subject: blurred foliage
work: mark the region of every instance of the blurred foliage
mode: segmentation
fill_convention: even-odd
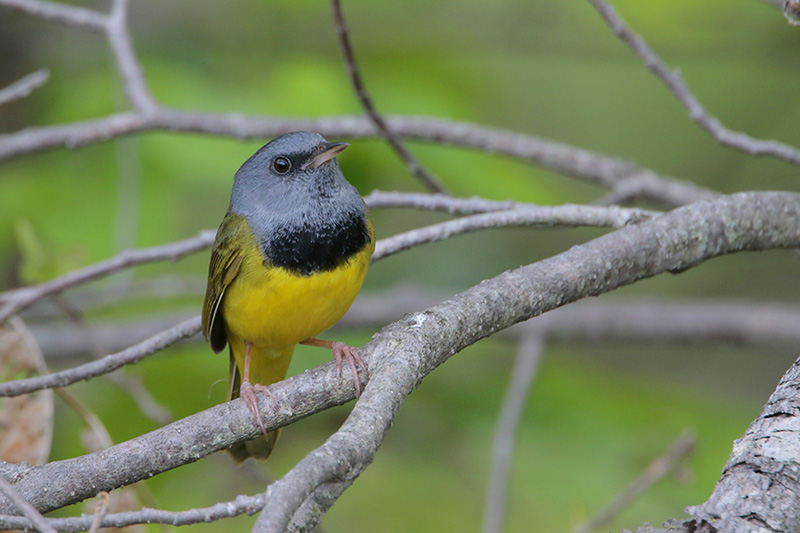
[[[362,73],[379,109],[386,113],[427,114],[521,131],[632,160],[658,171],[725,192],[752,189],[800,190],[797,168],[779,161],[753,158],[720,146],[694,123],[669,93],[608,30],[587,2],[505,0],[446,2],[375,2],[355,0],[344,3]],[[690,462],[694,476],[687,484],[671,477],[651,490],[611,524],[615,530],[681,516],[684,507],[707,499],[735,439],[757,413],[794,354],[737,347],[548,346],[517,440],[507,531],[564,531],[606,505],[688,425],[697,432],[700,446]],[[261,144],[207,136],[158,132],[72,151],[56,150],[2,162],[0,175],[0,288],[52,276],[107,258],[129,244],[120,235],[129,232],[138,247],[170,242],[216,226],[226,210],[233,172]],[[140,0],[131,4],[132,31],[151,89],[164,104],[185,109],[287,116],[314,116],[361,112],[343,68],[328,5],[323,2],[237,0],[233,2]],[[494,423],[514,357],[514,346],[491,338],[465,351],[432,375],[406,403],[375,462],[324,519],[325,531],[431,531],[480,529]],[[708,109],[731,128],[800,145],[797,54],[800,30],[787,25],[780,12],[761,0],[642,2],[618,0],[615,7],[669,64],[679,70]],[[103,36],[0,10],[0,87],[42,66],[51,69],[51,80],[27,99],[0,107],[0,131],[93,118],[128,108]],[[457,292],[505,270],[545,258],[601,234],[599,230],[512,229],[465,236],[410,251],[374,265],[365,292],[409,281]],[[590,202],[605,191],[524,163],[455,148],[411,143],[410,147],[456,194],[552,204]],[[795,301],[800,284],[795,256],[773,252],[721,258],[682,274],[643,281],[609,296],[744,298]],[[228,360],[205,349],[177,346],[131,369],[178,418],[224,400]],[[181,510],[263,490],[263,481],[218,455],[147,481],[158,508]],[[421,190],[389,149],[380,141],[357,141],[340,159],[346,175],[365,194],[374,189]],[[72,387],[103,419],[118,442],[155,428],[126,393],[103,379]],[[269,463],[253,467],[279,476],[334,431],[349,411],[346,406],[302,421],[287,430]],[[62,405],[57,411],[53,460],[85,453],[80,440],[81,420]],[[441,219],[441,215],[398,210],[374,213],[379,237]],[[132,276],[206,275],[207,253],[180,261],[139,268]],[[89,318],[128,318],[187,303],[124,304]],[[326,361],[328,354],[300,346],[292,372]],[[192,526],[195,531],[247,530],[254,518],[243,517],[228,523]],[[341,332],[344,341],[365,343],[371,332]],[[105,2],[74,2],[104,10]],[[202,293],[189,304],[199,312]]]

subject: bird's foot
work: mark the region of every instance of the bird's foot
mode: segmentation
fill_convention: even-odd
[[[239,392],[240,396],[245,402],[255,417],[258,424],[264,434],[267,434],[263,421],[260,409],[258,403],[257,392],[264,392],[272,400],[272,394],[266,386],[259,384],[251,384],[249,380],[241,382]]]
[[[357,397],[360,397],[361,391],[361,381],[359,377],[358,369],[359,365],[364,371],[368,373],[368,369],[366,364],[361,357],[357,348],[348,345],[342,342],[336,341],[327,341],[311,338],[301,342],[303,344],[331,349],[334,355],[336,368],[341,379],[342,373],[342,359],[346,360],[349,365],[352,372]]]
[[[358,365],[367,372],[367,366],[361,357],[357,348],[348,345],[342,342],[337,341],[332,343],[331,348],[334,354],[335,362],[340,379],[342,375],[342,359],[346,360],[350,367],[352,372],[356,391],[356,396],[360,397],[361,390],[360,385],[360,380],[358,372]]]

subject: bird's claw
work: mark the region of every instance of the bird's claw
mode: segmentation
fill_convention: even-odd
[[[263,392],[272,399],[271,393],[266,386],[259,384],[254,385],[247,381],[243,381],[240,385],[240,396],[246,403],[248,407],[255,417],[257,422],[263,433],[265,436],[267,434],[261,413],[258,403],[257,392]]]
[[[342,342],[337,341],[332,343],[332,349],[334,354],[336,366],[340,379],[342,375],[342,359],[346,360],[351,369],[354,381],[356,392],[356,396],[360,398],[361,390],[361,381],[358,372],[358,365],[367,372],[367,367],[360,355],[357,348],[348,345]]]

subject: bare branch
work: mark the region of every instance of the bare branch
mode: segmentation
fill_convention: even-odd
[[[630,162],[529,135],[462,122],[419,116],[389,116],[386,120],[395,134],[403,137],[470,148],[516,158],[605,187],[614,187],[620,180],[639,184],[639,196],[671,205],[681,205],[712,197],[715,193],[691,183],[660,175],[651,170],[642,168]],[[178,131],[227,136],[243,139],[263,139],[298,130],[316,131],[329,138],[375,138],[380,134],[367,116],[340,116],[314,119],[262,117],[237,114],[218,114],[181,111],[159,107],[146,117],[134,112],[116,114],[100,119],[83,121],[65,125],[28,128],[12,134],[0,135],[0,160],[59,147],[77,148],[123,136],[148,131]]]
[[[432,192],[442,193],[446,192],[441,182],[424,168],[420,164],[399,138],[393,133],[384,119],[378,112],[362,79],[355,57],[354,51],[350,41],[348,27],[346,23],[340,0],[332,0],[334,19],[341,46],[349,74],[357,96],[369,118],[381,134],[405,163],[410,173],[414,175]]]
[[[465,347],[510,325],[587,296],[599,294],[659,273],[685,269],[716,256],[737,251],[800,247],[800,194],[760,192],[738,194],[688,206],[600,237],[546,260],[502,274],[484,282],[424,312],[412,314],[386,327],[360,351],[369,365],[370,377],[361,397],[341,429],[318,450],[306,457],[283,479],[270,486],[267,504],[258,521],[270,531],[282,531],[309,495],[321,487],[329,489],[316,514],[324,513],[336,498],[339,491],[367,468],[402,402],[427,374]],[[209,454],[262,434],[245,402],[238,399],[207,410],[98,453],[36,467],[19,474],[15,488],[39,510],[45,512],[194,461]],[[352,385],[339,379],[332,362],[271,386],[271,397],[259,396],[264,425],[269,431],[355,397]],[[0,514],[14,512],[13,504],[0,499]],[[574,274],[565,279],[565,270]]]
[[[47,388],[63,387],[72,383],[108,373],[129,364],[134,364],[149,355],[165,348],[180,340],[197,334],[200,330],[200,316],[185,321],[120,352],[105,357],[73,368],[51,374],[2,383],[0,383],[0,396],[15,396]]]
[[[128,267],[166,260],[175,261],[187,255],[208,247],[213,243],[215,236],[215,231],[206,230],[191,238],[163,245],[126,251],[109,259],[82,269],[76,270],[48,282],[33,286],[17,289],[0,294],[0,299],[4,304],[0,311],[0,323],[6,320],[10,315],[26,308],[38,300],[45,297],[75,286],[119,271]]]
[[[89,9],[42,0],[0,0],[0,6],[9,7],[43,19],[81,27],[94,30],[104,30],[107,17],[103,14]]]
[[[723,469],[722,475],[708,501],[701,505],[687,508],[687,512],[697,518],[688,531],[768,531],[791,532],[800,530],[800,460],[800,393],[800,360],[797,360],[784,375],[759,416],[749,427],[742,438],[736,440],[730,458]]]
[[[93,518],[88,533],[99,533],[104,518],[108,515],[110,500],[108,492],[101,492],[98,496],[100,501],[96,503]]]
[[[14,100],[24,98],[31,94],[34,90],[43,85],[49,78],[50,74],[48,69],[41,69],[24,77],[0,90],[0,106]]]
[[[120,75],[124,83],[126,94],[136,110],[146,116],[156,110],[158,106],[146,83],[144,75],[136,57],[133,44],[130,37],[127,22],[127,8],[128,0],[113,0],[111,11],[108,17],[106,32],[110,46],[113,52]]]
[[[570,205],[552,207],[519,204],[518,209],[468,217],[411,231],[379,242],[373,260],[425,243],[442,240],[451,236],[482,229],[518,225],[548,225],[618,227],[645,219],[659,213],[640,209]],[[206,248],[213,244],[216,231],[206,230],[191,238],[155,247],[129,250],[109,259],[41,284],[0,293],[0,302],[5,302],[0,311],[0,323],[12,314],[21,311],[40,299],[78,285],[115,273],[123,269],[152,262],[178,259]],[[475,207],[480,204],[492,208],[497,204],[474,199],[465,201],[456,200],[445,201],[442,197],[426,203],[422,195],[404,196],[400,193],[393,193],[393,203],[403,202],[423,208],[431,208],[447,206]]]
[[[676,98],[686,107],[694,121],[713,135],[719,143],[739,150],[755,156],[769,156],[778,158],[800,166],[800,151],[796,148],[778,141],[756,139],[744,133],[733,131],[727,128],[715,117],[708,112],[692,92],[677,71],[672,71],[646,43],[642,37],[634,33],[617,14],[613,7],[604,0],[588,0],[595,8],[613,32],[637,54],[649,69],[667,86]]]
[[[161,524],[177,526],[189,525],[199,523],[208,523],[245,514],[252,515],[259,511],[263,508],[265,497],[263,493],[252,496],[241,495],[231,501],[218,503],[209,507],[192,509],[185,511],[170,511],[144,508],[138,511],[116,513],[104,515],[100,523],[100,527],[107,528],[121,528],[138,524]],[[85,515],[80,517],[46,519],[51,526],[61,532],[75,532],[88,530],[96,517]],[[24,517],[12,515],[0,515],[0,528],[7,529],[22,529],[31,527],[31,521]]]
[[[24,498],[6,478],[0,475],[0,490],[30,522],[36,529],[42,533],[58,533],[37,510]]]
[[[469,216],[413,230],[378,241],[373,257],[373,261],[422,244],[440,241],[461,234],[491,228],[534,225],[563,226],[586,226],[619,228],[631,223],[636,223],[658,213],[643,210],[614,207],[599,207],[576,205],[564,205],[555,207],[543,206],[528,207]]]
[[[529,333],[522,337],[517,356],[516,362],[511,374],[510,381],[499,416],[492,448],[491,466],[485,506],[483,530],[486,533],[502,533],[506,504],[506,497],[517,430],[539,363],[544,346],[543,339],[534,333]]]
[[[628,209],[616,207],[597,207],[568,204],[560,206],[546,206],[530,203],[510,201],[496,201],[477,197],[469,198],[455,198],[447,195],[437,194],[410,193],[375,190],[364,199],[370,209],[393,208],[412,208],[424,210],[445,212],[454,215],[467,215],[517,210],[539,213],[543,220],[552,215],[548,224],[559,225],[566,221],[566,225],[571,226],[576,222],[582,225],[608,227],[619,227],[661,214],[660,212],[637,209]]]
[[[137,377],[124,373],[108,374],[109,379],[128,393],[144,415],[159,424],[166,424],[174,420],[168,410],[157,402],[150,392]],[[61,294],[57,294],[51,300],[61,308],[75,331],[84,338],[88,347],[87,351],[97,360],[109,353],[99,338],[95,337],[81,310]],[[62,396],[66,393],[66,389],[55,389],[58,394]],[[92,425],[87,414],[82,414],[83,417],[91,427]],[[79,413],[88,409],[72,407]],[[79,403],[78,399],[74,397],[72,404]],[[102,444],[106,447],[112,444],[109,436],[109,444]]]
[[[371,462],[401,404],[426,375],[464,347],[515,323],[586,296],[599,294],[661,272],[683,270],[722,253],[775,246],[792,247],[800,246],[800,195],[788,193],[746,193],[694,204],[596,239],[551,258],[501,275],[478,285],[427,311],[413,314],[383,329],[360,351],[370,367],[370,378],[359,401],[340,429],[319,448],[309,454],[281,479],[272,484],[267,491],[267,501],[254,530],[260,532],[283,532],[300,509],[304,521],[313,524],[332,505],[336,498]],[[316,511],[310,515],[304,503],[313,500]],[[568,271],[572,274],[566,280],[561,273]],[[318,498],[319,491],[326,491],[325,498]]]
[[[606,508],[586,522],[576,528],[575,533],[589,533],[604,526],[610,522],[639,496],[671,472],[685,459],[693,452],[696,444],[696,437],[692,431],[684,429],[665,454],[652,462],[639,477],[635,480]]]

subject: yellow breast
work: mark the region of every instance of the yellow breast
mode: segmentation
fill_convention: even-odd
[[[374,236],[369,245],[344,264],[333,270],[302,276],[279,267],[265,266],[255,243],[249,243],[239,273],[227,289],[223,303],[223,314],[229,333],[244,341],[249,341],[259,348],[271,351],[281,350],[309,338],[317,336],[337,322],[351,306],[363,283],[374,247]]]

